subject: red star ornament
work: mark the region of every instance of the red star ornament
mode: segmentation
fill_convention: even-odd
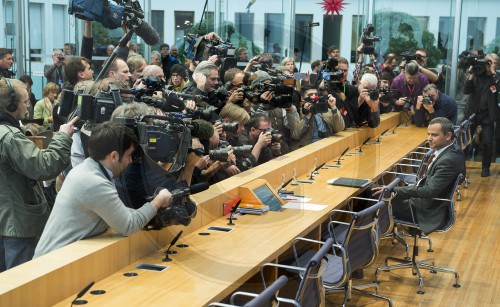
[[[345,5],[350,4],[348,3],[344,3],[343,0],[325,0],[322,2],[316,4],[322,4],[323,9],[326,13],[326,15],[332,14],[332,20],[333,18],[335,13],[340,16],[340,13],[343,9]]]

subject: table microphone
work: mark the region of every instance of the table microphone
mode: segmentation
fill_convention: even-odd
[[[170,244],[170,245],[166,251],[164,252],[166,256],[165,257],[165,258],[161,260],[164,262],[169,262],[173,260],[169,258],[169,256],[171,247],[176,243],[182,234],[183,232],[183,230],[181,230],[173,239]]]
[[[372,137],[368,137],[362,144],[359,148],[358,152],[360,153],[363,152],[362,149],[363,146],[367,144],[367,143],[371,138]]]
[[[231,212],[229,219],[229,223],[228,221],[227,225],[236,225],[233,223],[233,219],[236,220],[236,218],[233,218],[233,215],[236,211],[241,202],[241,199],[232,207]]]
[[[397,134],[395,132],[398,127],[403,123],[401,122],[392,130],[392,134]]]
[[[71,306],[74,305],[81,305],[89,303],[85,300],[79,300],[79,298],[80,298],[96,283],[93,281],[90,283],[79,292],[76,297],[71,304]]]
[[[345,154],[349,149],[349,147],[347,147],[341,154],[338,159],[337,161],[337,165],[341,165],[340,160],[342,160],[341,157],[345,155]]]
[[[324,163],[314,169],[311,173],[310,176],[310,180],[314,180],[314,179],[313,175],[321,168],[324,166],[325,166],[326,163]]]
[[[380,137],[386,133],[389,129],[386,129],[385,131],[380,134],[377,138],[375,142],[378,143],[382,142],[380,141]]]

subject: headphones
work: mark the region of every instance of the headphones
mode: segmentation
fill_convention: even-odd
[[[9,91],[10,99],[8,103],[7,102],[6,110],[10,112],[15,112],[17,109],[16,93],[9,79],[7,78],[3,78],[5,81],[7,85]]]

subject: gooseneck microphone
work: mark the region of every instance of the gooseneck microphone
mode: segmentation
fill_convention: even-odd
[[[341,159],[349,149],[349,147],[347,147],[341,154],[338,159],[336,164],[339,165],[341,165],[340,161],[343,159]]]
[[[372,137],[368,137],[362,144],[359,148],[358,152],[361,152],[359,153],[363,152],[362,149],[363,146],[367,144],[367,143],[371,138]]]
[[[76,305],[81,305],[89,303],[85,300],[78,300],[96,283],[93,281],[90,283],[79,292],[74,300],[72,301],[71,306]]]
[[[233,215],[236,211],[241,202],[241,199],[232,207],[231,212],[229,219],[229,223],[228,221],[227,225],[236,225],[233,222],[233,220],[236,220],[236,218],[233,218]]]
[[[392,130],[392,134],[396,134],[396,131],[395,133],[396,129],[402,124],[401,122]]]
[[[164,253],[165,253],[165,258],[161,260],[164,262],[169,262],[173,260],[169,258],[169,254],[173,253],[173,251],[171,252],[170,250],[172,246],[176,243],[182,234],[183,232],[183,230],[181,230],[173,239],[170,244],[168,248]]]
[[[385,131],[380,134],[377,138],[375,142],[378,143],[380,143],[381,142],[380,137],[384,135],[389,129],[386,129]]]

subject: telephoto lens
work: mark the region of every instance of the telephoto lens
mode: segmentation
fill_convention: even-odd
[[[238,123],[223,123],[222,126],[222,130],[226,132],[237,133],[238,129],[239,128]]]
[[[422,104],[427,105],[431,105],[431,100],[429,95],[423,95]]]

